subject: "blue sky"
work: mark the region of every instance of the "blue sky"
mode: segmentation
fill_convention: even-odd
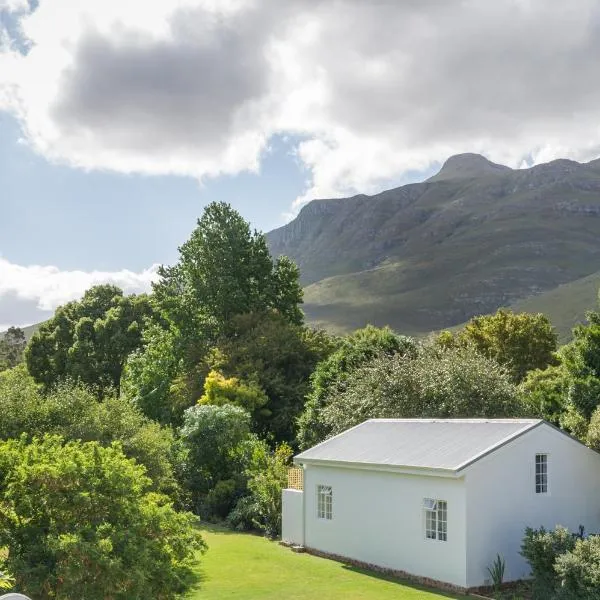
[[[2,257],[17,264],[52,264],[66,270],[118,270],[124,268],[138,271],[154,263],[171,263],[177,259],[177,248],[188,236],[206,204],[214,200],[229,202],[258,229],[267,231],[286,223],[285,215],[294,199],[301,193],[305,184],[305,175],[292,153],[292,147],[281,138],[273,139],[261,165],[260,173],[244,173],[234,176],[223,176],[201,183],[191,177],[171,176],[125,175],[106,172],[89,172],[51,163],[20,142],[21,130],[14,118],[4,115],[0,119],[0,185],[1,193],[0,248]]]
[[[175,262],[177,246],[188,237],[203,207],[212,200],[228,201],[257,228],[267,232],[291,219],[310,199],[368,194],[427,177],[451,154],[476,151],[512,168],[562,157],[585,161],[600,156],[600,83],[596,74],[600,51],[600,6],[596,0],[583,0],[575,7],[560,0],[503,0],[493,3],[450,0],[423,3],[349,0],[164,0],[155,3],[138,0],[0,0],[0,328],[46,319],[59,304],[80,296],[88,286],[109,280],[131,293],[148,290],[158,264]]]

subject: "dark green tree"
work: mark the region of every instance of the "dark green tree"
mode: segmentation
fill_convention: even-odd
[[[358,330],[342,339],[338,349],[327,358],[318,364],[312,376],[304,410],[298,420],[298,441],[301,448],[307,448],[325,439],[330,430],[322,418],[321,412],[336,396],[344,390],[356,371],[375,357],[381,355],[415,355],[417,346],[413,339],[397,334],[388,328],[377,328],[370,325]]]
[[[72,379],[93,387],[101,394],[107,388],[119,389],[120,379],[127,356],[141,345],[143,328],[153,312],[149,298],[144,295],[124,296],[122,290],[112,285],[100,285],[89,289],[80,301],[75,301],[58,308],[54,317],[41,325],[28,344],[25,353],[28,369],[37,382],[42,384],[46,390],[67,379]]]
[[[96,442],[65,442],[58,436],[29,440],[24,438],[0,442],[0,544],[7,552],[7,568],[15,576],[17,589],[39,600],[69,600],[75,598],[94,600],[143,600],[150,598],[173,600],[182,596],[194,580],[193,569],[196,553],[206,547],[195,527],[195,518],[188,513],[176,512],[167,497],[152,492],[144,467],[125,457],[118,445],[103,447]]]
[[[26,344],[26,339],[24,331],[20,328],[16,327],[10,327],[4,334],[0,341],[0,371],[4,369],[15,367],[23,361],[23,355]]]
[[[310,377],[317,364],[329,355],[335,349],[336,341],[324,332],[291,323],[276,311],[261,314],[253,313],[234,317],[228,327],[228,334],[220,338],[211,356],[211,365],[228,377],[234,377],[246,382],[255,383],[266,395],[269,401],[253,415],[255,430],[261,435],[281,442],[295,439],[296,420],[303,410],[306,396],[310,388]]]

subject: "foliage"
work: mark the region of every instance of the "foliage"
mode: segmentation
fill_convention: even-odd
[[[233,479],[244,470],[240,465],[240,445],[249,438],[251,417],[245,410],[237,406],[226,404],[222,406],[200,405],[189,408],[184,415],[184,423],[180,432],[183,443],[187,451],[187,465],[185,475],[186,486],[191,492],[195,508],[199,512],[207,511],[204,503],[207,494],[221,481]]]
[[[543,527],[537,530],[528,527],[525,531],[525,535],[521,547],[521,555],[527,560],[530,565],[534,583],[534,597],[540,600],[547,600],[551,598],[558,586],[559,582],[555,568],[556,561],[559,556],[574,549],[575,545],[575,539],[565,527],[557,526],[554,531],[547,531]]]
[[[586,444],[591,448],[597,451],[600,451],[600,408],[597,408],[592,415],[588,428],[586,432]]]
[[[95,442],[65,442],[56,435],[30,441],[25,438],[0,442],[0,520],[0,544],[8,549],[7,566],[15,576],[17,588],[37,599],[68,600],[72,598],[128,600],[154,598],[166,600],[177,597],[190,586],[192,572],[191,567],[195,552],[206,547],[195,529],[193,516],[174,510],[166,497],[148,491],[150,484],[144,468],[123,455],[118,444],[105,448]]]
[[[163,313],[176,328],[183,338],[198,345],[198,339],[212,342],[222,333],[229,322],[235,315],[274,309],[292,323],[301,324],[303,317],[298,305],[302,302],[302,292],[298,282],[298,268],[285,257],[272,261],[264,235],[250,229],[249,225],[229,204],[213,202],[207,206],[190,238],[179,249],[179,262],[173,267],[163,267],[159,270],[160,280],[154,286],[154,292]]]
[[[298,421],[298,441],[301,448],[308,448],[325,439],[330,432],[321,414],[325,408],[338,394],[342,392],[358,370],[376,356],[397,354],[411,356],[416,352],[416,343],[410,338],[398,335],[388,328],[377,328],[369,325],[358,330],[342,339],[339,348],[327,358],[318,364],[311,378],[311,384],[304,410]]]
[[[444,348],[425,346],[419,350],[416,357],[400,354],[376,357],[355,372],[343,391],[338,393],[321,412],[324,425],[333,435],[371,418],[422,418],[513,417],[522,416],[524,409],[516,387],[504,369],[494,361],[479,354],[472,348]]]
[[[241,407],[251,414],[258,412],[267,415],[271,413],[268,409],[263,408],[269,399],[257,383],[251,381],[247,383],[235,378],[225,378],[219,371],[212,370],[208,375],[204,383],[204,395],[199,399],[199,404],[221,406],[225,404],[229,404]]]
[[[318,362],[328,356],[334,348],[335,341],[324,332],[290,323],[280,315],[271,311],[266,313],[241,315],[232,319],[227,335],[221,336],[213,355],[213,366],[228,376],[232,376],[247,382],[256,382],[269,398],[265,407],[269,412],[261,411],[254,415],[256,430],[263,436],[272,437],[279,442],[293,439],[295,432],[295,421],[303,409],[306,395],[309,389],[310,376]]]
[[[39,436],[48,433],[59,434],[69,440],[97,441],[104,445],[109,445],[114,441],[119,441],[126,455],[137,460],[146,467],[156,489],[171,493],[177,492],[172,463],[175,459],[175,444],[172,432],[145,418],[137,408],[127,401],[113,396],[107,396],[103,402],[98,402],[95,395],[83,386],[66,383],[59,384],[55,390],[46,396],[40,393],[39,388],[25,370],[24,365],[0,374],[0,435],[0,439],[17,438],[25,431],[30,436]]]
[[[600,536],[591,536],[585,539],[577,539],[574,548],[556,557],[555,570],[560,583],[559,592],[556,596],[562,600],[597,600],[600,596]]]
[[[520,382],[530,370],[543,369],[555,362],[554,353],[557,349],[557,335],[548,318],[544,314],[516,313],[505,309],[501,309],[492,315],[478,316],[471,319],[458,335],[459,340],[465,343],[474,345],[479,352],[505,366],[516,383]]]
[[[250,493],[250,501],[244,499],[244,505],[251,516],[254,525],[265,532],[268,537],[277,537],[281,532],[282,490],[287,486],[287,474],[290,461],[293,454],[292,448],[286,444],[281,444],[272,453],[265,443],[255,445],[251,460],[246,472],[248,479],[248,489]]]
[[[23,355],[26,344],[25,332],[21,328],[15,327],[10,327],[4,334],[0,341],[0,371],[6,369],[15,367],[23,361]]]
[[[147,417],[164,424],[181,424],[183,411],[193,404],[182,400],[174,383],[181,370],[180,362],[177,358],[176,341],[176,334],[172,328],[165,328],[156,323],[151,323],[143,333],[143,346],[128,356],[124,369],[121,382],[121,391],[123,395],[135,403]]]
[[[566,370],[561,366],[550,366],[543,370],[539,369],[530,371],[520,385],[520,389],[524,401],[528,407],[528,412],[533,416],[545,419],[555,424],[559,424],[561,415],[566,411],[567,395],[569,382]]]
[[[491,566],[487,568],[487,570],[491,578],[494,590],[498,592],[503,582],[504,578],[506,563],[503,557],[498,553]]]
[[[112,285],[98,285],[87,290],[80,301],[74,301],[58,308],[53,318],[42,324],[30,341],[25,352],[28,369],[32,376],[48,390],[65,379],[72,379],[96,388],[101,397],[104,390],[111,388],[118,389],[125,360],[130,353],[141,345],[145,321],[154,314],[149,299],[146,295],[124,296],[122,290]]]
[[[600,313],[588,312],[588,325],[580,325],[574,328],[573,333],[574,338],[572,342],[562,348],[559,354],[563,365],[569,377],[568,399],[585,419],[589,420],[598,403],[600,395]]]

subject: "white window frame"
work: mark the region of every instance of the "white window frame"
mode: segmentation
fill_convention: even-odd
[[[321,520],[332,520],[333,512],[333,491],[332,486],[320,484],[317,484],[316,489],[316,500],[317,518]]]
[[[539,452],[535,454],[535,480],[534,478],[536,495],[547,495],[549,492],[549,453],[545,452]]]
[[[448,529],[447,525],[448,511],[448,503],[444,500],[428,498],[423,498],[424,527],[424,535],[426,540],[434,540],[444,542],[448,541]]]

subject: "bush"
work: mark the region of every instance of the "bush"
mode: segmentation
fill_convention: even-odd
[[[281,534],[281,514],[282,506],[281,502],[282,490],[286,487],[288,465],[293,452],[290,446],[281,443],[273,453],[266,443],[255,439],[252,448],[252,453],[245,473],[248,478],[247,484],[249,496],[242,498],[228,519],[233,526],[238,528],[251,522],[253,526],[265,532],[267,536],[273,538]]]
[[[186,486],[190,490],[196,511],[200,513],[205,511],[207,494],[221,481],[233,479],[242,474],[244,469],[243,457],[240,456],[240,446],[250,438],[250,415],[240,407],[227,404],[222,406],[200,405],[189,408],[184,415],[184,424],[181,430],[181,438],[187,452],[187,463],[185,473]],[[218,494],[223,498],[224,487]],[[211,501],[218,501],[214,495]]]
[[[120,442],[124,453],[144,465],[157,490],[175,496],[179,492],[174,474],[176,457],[174,437],[172,431],[148,419],[130,401],[108,394],[101,403],[92,391],[80,384],[61,383],[49,395],[44,395],[22,366],[0,374],[0,439],[18,438],[24,431],[31,437],[51,433],[57,434],[68,440],[97,441],[106,446],[115,441]]]
[[[15,576],[16,588],[39,600],[69,600],[75,598],[90,600],[141,600],[147,598],[170,600],[179,597],[191,586],[196,552],[206,548],[195,526],[195,519],[191,514],[176,512],[167,497],[150,491],[151,480],[146,476],[144,467],[125,457],[117,443],[106,448],[95,442],[65,441],[57,435],[29,441],[25,435],[19,439],[0,442],[0,546],[7,550],[6,568]]]
[[[555,570],[561,586],[556,597],[562,600],[597,600],[600,596],[600,536],[592,536],[585,539],[578,539],[573,549],[556,557]]]
[[[521,547],[521,555],[530,563],[533,579],[534,598],[541,600],[548,600],[552,598],[559,586],[559,579],[555,568],[555,564],[559,556],[572,550],[575,546],[575,539],[565,527],[557,526],[554,531],[547,531],[543,527],[538,530],[527,528]]]
[[[224,519],[233,509],[240,495],[240,485],[233,479],[228,479],[217,482],[215,486],[207,493],[203,503],[203,516],[212,517],[216,517]]]

